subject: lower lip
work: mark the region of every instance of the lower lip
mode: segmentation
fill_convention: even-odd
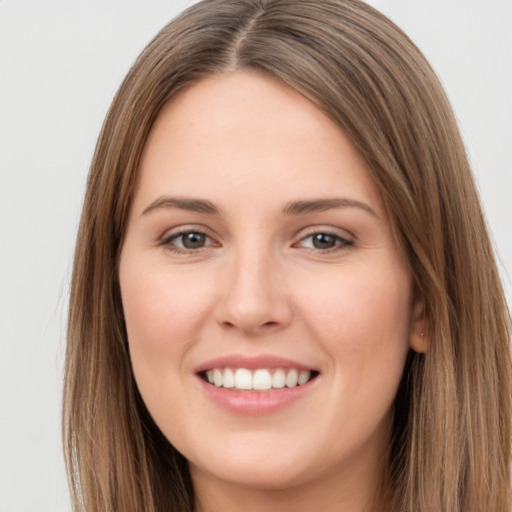
[[[285,407],[298,400],[311,390],[318,378],[318,376],[305,384],[291,388],[274,389],[267,391],[237,391],[221,387],[217,387],[206,382],[202,378],[198,377],[201,385],[208,398],[217,405],[234,413],[244,415],[260,415],[273,413]]]

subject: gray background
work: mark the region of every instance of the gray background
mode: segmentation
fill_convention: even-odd
[[[70,510],[60,446],[60,400],[67,302],[73,246],[88,167],[101,124],[112,97],[131,63],[150,38],[173,16],[192,1],[179,0],[91,0],[82,3],[69,1],[0,0],[0,512],[57,512]],[[512,272],[512,238],[510,234],[512,210],[512,0],[374,0],[369,2],[394,19],[424,51],[443,81],[456,112],[468,148],[498,252],[509,301],[512,288],[507,272]]]

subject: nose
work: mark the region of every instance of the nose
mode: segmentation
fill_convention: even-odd
[[[270,252],[246,249],[227,260],[221,280],[222,295],[217,305],[217,321],[224,329],[237,330],[249,337],[255,337],[284,329],[292,320],[292,309],[288,292],[280,265]]]

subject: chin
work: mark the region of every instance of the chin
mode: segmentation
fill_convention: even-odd
[[[292,464],[288,461],[281,461],[275,460],[256,463],[249,461],[230,461],[223,464],[208,465],[203,467],[198,467],[190,463],[190,468],[193,479],[203,473],[220,481],[243,488],[251,488],[256,490],[269,491],[277,491],[295,487],[301,485],[305,482],[304,468],[302,468],[296,463]]]

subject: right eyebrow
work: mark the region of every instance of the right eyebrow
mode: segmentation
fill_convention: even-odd
[[[143,210],[142,215],[145,215],[151,212],[159,209],[174,208],[205,214],[214,215],[220,215],[220,211],[214,204],[207,200],[191,198],[185,198],[165,196],[161,196],[151,203]]]

